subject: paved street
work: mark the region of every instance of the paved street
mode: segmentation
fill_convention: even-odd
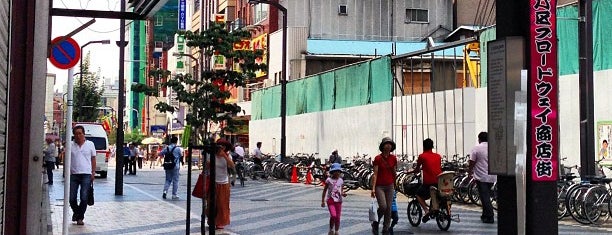
[[[153,170],[146,167],[134,176],[124,176],[124,196],[114,196],[114,171],[112,167],[108,179],[95,179],[95,194],[96,202],[94,206],[89,207],[85,215],[85,226],[79,226],[71,222],[69,228],[70,234],[185,234],[186,200],[186,169],[181,170],[181,187],[179,187],[180,200],[162,200],[161,195],[163,187],[164,173],[160,166]],[[326,208],[320,207],[321,187],[301,184],[293,184],[274,181],[246,181],[246,187],[237,186],[232,188],[231,203],[231,225],[216,234],[326,234],[328,225],[328,213]],[[440,232],[434,220],[415,228],[410,226],[406,217],[407,198],[398,194],[399,222],[395,230],[397,234],[497,234],[497,224],[482,224],[479,219],[480,208],[464,205],[453,205],[453,213],[460,215],[460,222],[451,224],[449,232]],[[367,210],[370,200],[367,192],[362,190],[350,191],[343,204],[341,234],[369,234],[370,228],[367,216]],[[50,208],[53,234],[61,234],[62,228],[63,183],[60,170],[55,170],[55,184],[49,187]],[[612,232],[612,227],[608,226],[602,229],[597,229],[586,226],[577,226],[572,220],[563,220],[559,228],[560,234],[603,234]],[[200,234],[201,200],[192,197],[190,234]],[[193,185],[197,172],[193,171]]]

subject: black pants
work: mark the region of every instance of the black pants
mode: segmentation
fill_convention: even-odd
[[[129,168],[130,174],[135,175],[136,173],[136,158],[135,156],[131,156],[130,159],[129,163]]]
[[[124,175],[126,175],[128,173],[129,169],[129,163],[130,165],[129,157],[124,157],[123,159],[124,171]]]
[[[141,169],[142,169],[143,162],[143,158],[139,157],[137,157],[138,168]]]
[[[491,201],[491,193],[492,193],[491,189],[493,185],[493,183],[481,182],[477,182],[478,189],[483,210],[481,218],[481,220],[486,221],[493,221],[494,219],[494,211]]]
[[[46,171],[48,179],[48,183],[51,184],[53,183],[53,170],[55,167],[55,162],[51,161],[46,161],[45,163]]]

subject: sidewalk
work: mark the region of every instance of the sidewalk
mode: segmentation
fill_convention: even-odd
[[[78,225],[70,220],[68,227],[69,234],[185,234],[186,201],[183,196],[180,200],[163,200],[160,195],[154,195],[141,189],[136,184],[124,184],[123,191],[125,196],[114,196],[114,189],[115,182],[114,178],[115,170],[113,166],[109,170],[108,179],[101,179],[97,178],[94,182],[95,200],[95,205],[87,208],[84,221],[85,225]],[[54,170],[54,184],[49,186],[45,185],[45,189],[48,193],[49,203],[49,234],[62,234],[63,224],[64,186],[62,175],[63,168]],[[200,210],[195,211],[192,207],[191,214],[191,234],[200,234]],[[138,171],[140,177],[145,177],[147,173],[156,174],[163,174],[162,169],[149,169],[145,167]],[[234,234],[229,231],[217,230],[217,234]],[[71,209],[69,215],[73,215]],[[155,173],[150,171],[160,171]]]

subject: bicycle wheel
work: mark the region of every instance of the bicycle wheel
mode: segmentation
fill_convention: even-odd
[[[591,223],[586,217],[584,213],[584,207],[582,206],[584,197],[584,195],[591,185],[581,185],[574,189],[571,193],[567,195],[566,200],[568,211],[571,217],[576,221],[582,224],[589,224]]]
[[[479,206],[483,206],[482,205],[480,198],[480,194],[479,193],[477,184],[474,182],[473,182],[467,187],[469,188],[468,191],[469,201],[474,204]]]
[[[607,221],[609,217],[609,213],[607,210],[607,189],[603,186],[599,186],[594,188],[590,188],[585,194],[582,206],[583,206],[584,214],[588,221],[592,223],[597,225],[601,225]]]
[[[421,222],[422,215],[423,213],[421,208],[417,200],[413,199],[408,205],[407,209],[407,213],[409,222],[413,227],[418,227]]]
[[[440,230],[444,231],[448,231],[449,227],[450,229],[451,220],[450,216],[447,211],[446,208],[440,208],[436,217],[436,221],[438,226]]]

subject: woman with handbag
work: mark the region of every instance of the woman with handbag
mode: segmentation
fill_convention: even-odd
[[[215,220],[215,225],[216,229],[223,229],[226,225],[230,224],[230,189],[228,168],[233,168],[235,167],[234,163],[228,153],[229,151],[233,151],[233,145],[224,139],[220,139],[216,142],[218,149],[215,155],[215,179],[216,184],[215,191],[216,189],[215,197],[217,210]],[[207,159],[206,168],[207,171],[210,166],[210,159]],[[210,208],[210,197],[207,201],[209,204],[206,209]]]
[[[372,179],[372,186],[371,197],[376,199],[378,203],[378,210],[377,212],[379,219],[378,221],[372,222],[372,230],[373,234],[378,234],[378,228],[380,218],[384,216],[383,229],[383,233],[388,235],[392,216],[391,207],[393,199],[394,189],[394,185],[396,173],[397,160],[396,156],[391,154],[396,148],[396,144],[388,137],[384,137],[379,146],[381,153],[375,157],[373,163],[374,171]]]

